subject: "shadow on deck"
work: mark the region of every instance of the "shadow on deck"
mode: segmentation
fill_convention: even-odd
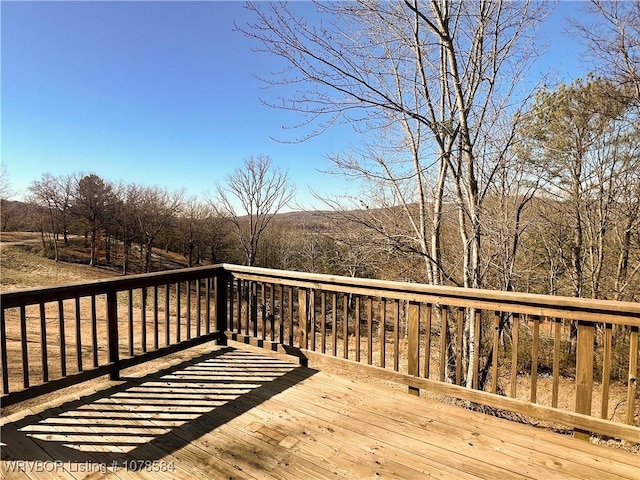
[[[83,470],[117,471],[125,466],[129,470],[169,470],[169,474],[180,468],[178,459],[172,457],[174,453],[272,397],[314,374],[315,371],[273,358],[223,347],[218,350],[140,378],[125,379],[123,383],[3,425],[2,430],[2,458],[6,467],[21,470],[48,470],[60,473],[62,468],[70,470],[76,479]]]

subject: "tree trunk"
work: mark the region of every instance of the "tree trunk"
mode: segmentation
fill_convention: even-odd
[[[90,255],[90,266],[96,266],[97,264],[97,233],[95,228],[91,230]]]

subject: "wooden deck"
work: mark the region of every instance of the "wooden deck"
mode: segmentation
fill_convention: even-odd
[[[396,391],[299,366],[283,357],[234,347],[212,347],[205,353],[149,375],[128,378],[73,400],[64,400],[16,412],[2,418],[2,478],[123,478],[220,479],[394,478],[415,479],[430,477],[451,478],[578,478],[583,479],[626,478],[638,480],[640,469],[640,456],[488,416]]]

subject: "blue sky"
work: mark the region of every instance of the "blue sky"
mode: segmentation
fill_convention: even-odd
[[[282,129],[302,120],[294,114],[264,106],[259,98],[287,94],[282,90],[267,90],[253,74],[265,74],[277,68],[276,59],[251,51],[251,42],[232,29],[234,21],[242,25],[251,19],[240,2],[120,2],[76,1],[58,2],[2,1],[1,7],[1,144],[2,161],[17,199],[22,197],[31,183],[46,173],[60,175],[78,172],[96,173],[107,180],[129,182],[175,190],[183,188],[191,195],[202,195],[250,156],[267,155],[288,172],[298,189],[298,200],[304,207],[311,203],[308,186],[323,192],[341,192],[345,187],[337,179],[317,171],[328,167],[326,154],[346,150],[353,135],[347,127],[334,128],[318,137],[300,144],[278,143],[271,138],[294,139],[298,133]],[[582,2],[561,2],[540,32],[551,46],[533,72],[552,70],[554,77],[568,82],[586,72],[579,62],[581,43],[564,34],[566,16],[582,9]]]

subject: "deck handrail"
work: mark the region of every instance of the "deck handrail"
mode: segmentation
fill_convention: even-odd
[[[502,291],[433,285],[342,276],[234,265],[222,264],[221,266],[228,272],[243,278],[259,280],[271,279],[285,281],[289,284],[307,288],[320,288],[324,285],[329,286],[331,290],[348,293],[365,293],[369,295],[376,292],[387,294],[393,292],[394,298],[411,301],[425,301],[463,307],[472,307],[497,310],[507,310],[511,312],[546,317],[555,317],[599,323],[611,323],[629,326],[640,327],[640,303],[609,300]]]
[[[226,337],[292,353],[306,359],[347,362],[350,368],[408,385],[413,393],[423,390],[568,426],[580,437],[590,432],[640,443],[637,396],[639,303],[426,285],[222,264],[82,283],[1,293],[0,343],[3,389],[2,404],[6,405],[107,373],[115,380],[122,368],[212,339],[223,343]],[[41,371],[36,373],[8,361],[7,348],[27,366],[36,349],[28,340],[40,336]],[[70,374],[65,367],[70,346],[65,344],[65,325],[75,322],[76,373]],[[61,352],[61,378],[49,380],[49,351]],[[83,347],[81,326],[91,324],[91,348]],[[7,339],[7,322],[20,331],[19,338]],[[54,329],[58,334],[58,346],[53,348],[49,339]],[[83,361],[92,356],[93,368],[83,368]],[[14,388],[20,381],[15,369],[22,369],[22,388]],[[102,310],[96,307],[97,297],[103,296]],[[610,406],[615,397],[624,410]],[[571,404],[563,404],[563,394],[571,396]],[[43,381],[35,385],[31,380],[40,374]],[[601,408],[597,415],[591,413],[598,401]],[[628,374],[625,383],[620,372],[624,366]],[[159,301],[159,292],[164,285],[164,302]],[[75,301],[75,309],[64,309],[67,303]],[[617,365],[611,362],[615,346]],[[100,337],[97,324],[107,332]],[[542,395],[543,385],[552,395]],[[508,342],[501,340],[509,330]],[[619,343],[614,345],[614,330]],[[465,354],[474,349],[475,356]]]
[[[2,370],[2,403],[3,407],[107,374],[115,381],[122,369],[192,346],[212,340],[224,341],[226,295],[223,291],[227,274],[221,266],[210,266],[134,275],[48,287],[23,289],[0,293],[0,366]],[[19,338],[12,341],[7,336],[8,312],[13,311],[14,328],[19,324]],[[9,361],[8,348],[20,351],[21,364]],[[165,286],[163,303],[164,319],[160,320],[159,290]],[[39,353],[40,361],[29,363],[30,353]],[[68,328],[73,323],[74,339],[68,338]],[[192,325],[192,302],[196,307],[196,317]],[[153,304],[149,313],[147,304],[150,292]],[[128,316],[120,313],[123,307],[128,307]],[[73,301],[73,308],[64,308],[68,301]],[[102,296],[101,308],[97,308],[97,299]],[[75,360],[75,369],[66,367]],[[134,307],[134,296],[141,304]],[[57,309],[57,315],[45,311]],[[197,284],[196,291],[192,290],[192,284]],[[52,320],[58,324],[49,327]],[[52,359],[52,353],[58,354]]]

